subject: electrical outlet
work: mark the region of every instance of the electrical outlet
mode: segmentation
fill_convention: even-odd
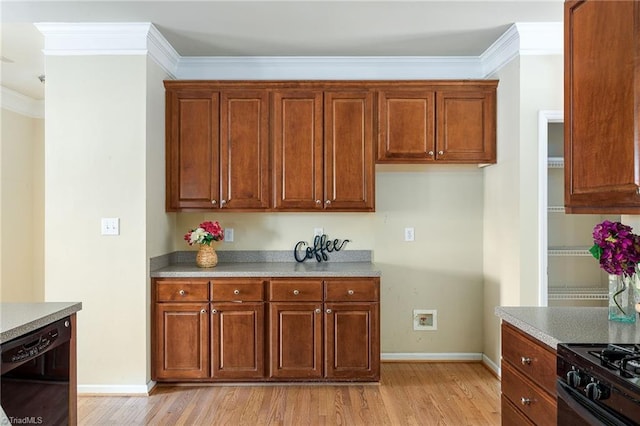
[[[119,235],[119,218],[101,218],[101,235]]]
[[[428,330],[437,330],[437,310],[413,309],[413,330],[417,331]]]
[[[404,240],[407,241],[414,241],[415,239],[415,235],[414,228],[412,227],[408,227],[404,229]]]
[[[324,232],[322,227],[316,227],[318,228],[314,228],[314,237],[317,236],[321,236],[325,233]]]
[[[224,231],[224,242],[234,242],[234,228],[225,228]]]

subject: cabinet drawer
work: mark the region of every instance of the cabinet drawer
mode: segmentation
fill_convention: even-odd
[[[325,281],[325,301],[379,301],[379,279],[337,279],[335,280],[329,280]]]
[[[159,302],[171,302],[175,301],[194,302],[203,301],[205,302],[209,300],[209,290],[208,281],[173,280],[162,280],[155,283],[156,295],[156,300]]]
[[[517,407],[513,405],[509,399],[502,395],[501,400],[501,414],[502,420],[501,422],[502,426],[535,426]]]
[[[323,291],[322,280],[284,279],[278,279],[276,280],[272,280],[269,284],[269,301],[322,301]]]
[[[215,280],[211,281],[211,285],[212,301],[264,301],[264,281],[260,279],[248,280],[242,279],[244,280]]]
[[[554,351],[542,343],[534,340],[506,323],[502,323],[502,360],[509,363],[524,375],[540,386],[552,395],[556,395],[556,355]]]
[[[502,394],[515,406],[530,419],[536,424],[543,425],[552,425],[556,423],[557,409],[555,400],[542,389],[534,384],[515,369],[508,364],[503,362],[502,365],[502,378],[501,382]]]

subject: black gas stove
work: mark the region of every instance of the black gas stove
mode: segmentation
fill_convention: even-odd
[[[640,425],[640,344],[560,344],[557,348],[558,425]]]

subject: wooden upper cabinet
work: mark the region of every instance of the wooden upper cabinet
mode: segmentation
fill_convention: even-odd
[[[289,209],[318,210],[323,208],[323,106],[323,91],[282,90],[274,92],[272,114],[273,135],[274,199],[275,209]]]
[[[382,88],[378,94],[378,140],[377,163],[496,163],[496,94],[497,80],[454,83],[431,84],[425,83],[421,85],[414,82],[398,82],[391,88]]]
[[[166,96],[167,109],[166,126],[167,139],[166,156],[166,210],[171,211],[182,209],[207,209],[212,207],[212,200],[217,199],[219,191],[219,127],[219,96],[217,92],[202,90],[185,90],[183,91],[167,91]]]
[[[373,116],[373,93],[368,91],[342,92],[325,92],[325,190],[325,209],[338,210],[371,211],[375,210],[374,193]]]
[[[434,161],[435,121],[435,92],[431,90],[384,90],[379,93],[378,102],[379,115],[378,120],[379,133],[378,138],[378,161],[382,162],[398,160],[414,160],[420,162]]]
[[[369,91],[331,91],[287,89],[275,91],[273,95],[272,114],[273,155],[275,208],[279,210],[374,211],[373,106],[373,93]]]
[[[496,91],[477,88],[454,91],[438,91],[436,95],[436,159],[459,163],[496,163]]]
[[[269,108],[267,91],[239,91],[225,91],[221,93],[220,130],[220,160],[221,178],[220,207],[232,209],[265,209],[269,207]]]
[[[167,184],[166,211],[226,209],[256,209],[263,210],[269,208],[269,117],[268,90],[210,90],[187,88],[170,89],[172,82],[164,82],[168,89],[166,97],[167,103],[166,127],[167,135]]]
[[[567,213],[640,214],[640,148],[638,144],[640,127],[638,108],[640,104],[640,43],[640,1],[590,1],[566,1],[565,6],[565,125],[565,206]]]

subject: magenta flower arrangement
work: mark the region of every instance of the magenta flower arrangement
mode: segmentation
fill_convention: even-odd
[[[197,244],[210,245],[212,241],[220,241],[224,240],[224,232],[218,221],[210,222],[212,221],[204,221],[196,228],[191,230],[184,236],[184,240],[188,242],[189,245]]]
[[[613,222],[606,220],[595,226],[593,230],[593,236],[594,244],[589,251],[595,258],[599,260],[600,267],[608,273],[614,275],[621,275],[630,277],[636,273],[636,267],[640,260],[640,236],[632,233],[632,228],[619,222]]]

